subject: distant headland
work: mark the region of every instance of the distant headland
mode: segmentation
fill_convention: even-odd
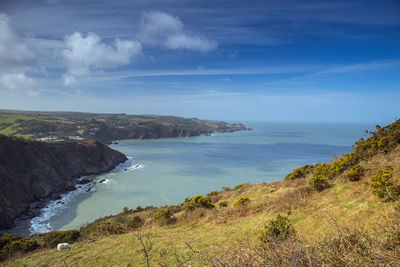
[[[195,118],[186,118],[171,116],[147,115],[109,114],[105,114],[74,112],[64,112],[0,110],[0,134],[11,136],[21,137],[34,140],[55,142],[66,140],[79,140],[83,139],[94,140],[109,144],[116,140],[131,139],[152,139],[176,137],[188,137],[235,131],[251,130],[241,123],[229,123],[221,121],[206,120],[202,120]]]

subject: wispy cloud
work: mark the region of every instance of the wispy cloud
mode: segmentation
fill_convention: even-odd
[[[209,39],[199,34],[186,31],[182,22],[178,17],[163,12],[155,11],[143,13],[139,27],[139,38],[143,43],[157,46],[160,45],[167,49],[177,50],[178,49],[190,50],[204,52],[208,52],[217,49],[217,42]]]
[[[314,74],[317,75],[321,74],[340,73],[363,72],[368,71],[383,69],[390,68],[400,68],[400,59],[391,59],[389,60],[384,60],[374,61],[362,63],[345,65],[344,66],[340,66],[330,69],[316,73]]]

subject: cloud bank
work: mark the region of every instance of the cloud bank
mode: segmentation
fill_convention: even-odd
[[[139,27],[139,40],[145,44],[156,46],[156,45],[160,45],[166,49],[176,50],[181,49],[186,50],[199,51],[204,53],[216,50],[218,45],[216,41],[210,40],[201,35],[186,31],[183,24],[179,18],[163,12],[155,11],[144,13],[142,16]]]
[[[137,41],[115,39],[113,45],[105,44],[102,40],[96,33],[89,32],[86,37],[78,32],[72,34],[64,37],[65,49],[61,50],[63,61],[66,65],[67,71],[63,76],[64,85],[69,86],[75,85],[77,81],[77,77],[89,75],[91,71],[115,68],[119,66],[129,64],[133,58],[141,54],[142,48],[141,44]]]
[[[10,21],[7,15],[3,13],[0,13],[0,82],[0,86],[7,89],[13,90],[17,89],[30,90],[34,87],[34,81],[30,78],[26,76],[25,72],[34,68],[36,64],[36,60],[34,55],[27,47],[23,41],[18,35],[11,25]]]

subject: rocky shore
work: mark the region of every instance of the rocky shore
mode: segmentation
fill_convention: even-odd
[[[15,219],[22,220],[37,216],[42,208],[51,200],[59,199],[62,194],[74,190],[76,184],[89,182],[91,181],[79,178],[83,176],[99,174],[110,171],[117,165],[127,160],[125,155],[97,141],[90,141],[86,140],[55,143],[48,143],[28,140],[0,135],[0,230],[13,227]]]

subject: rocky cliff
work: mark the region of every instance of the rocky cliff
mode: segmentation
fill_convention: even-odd
[[[29,209],[30,203],[45,200],[67,191],[73,190],[78,177],[86,175],[97,174],[111,170],[118,164],[123,162],[128,159],[121,153],[97,141],[81,141],[53,143],[48,143],[26,140],[12,137],[8,137],[0,135],[0,229],[9,228],[13,226],[13,220]]]

